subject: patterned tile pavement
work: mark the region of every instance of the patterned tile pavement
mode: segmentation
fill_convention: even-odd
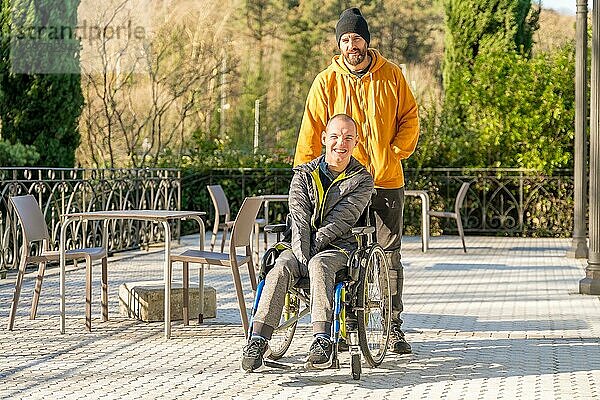
[[[109,260],[110,320],[103,324],[100,319],[99,267],[94,272],[93,332],[84,331],[84,268],[71,268],[67,276],[67,332],[63,336],[59,332],[57,268],[50,268],[44,282],[37,320],[28,320],[28,314],[33,288],[33,269],[26,279],[14,331],[6,331],[6,324],[14,283],[14,273],[0,283],[0,399],[229,399],[273,398],[283,399],[600,399],[600,304],[599,297],[578,295],[578,282],[584,275],[585,261],[565,258],[569,239],[544,239],[467,237],[468,254],[463,254],[458,237],[433,237],[430,252],[421,253],[419,237],[407,237],[404,244],[405,282],[404,329],[415,353],[407,356],[390,355],[378,369],[364,367],[361,381],[351,380],[347,353],[341,355],[341,369],[305,372],[301,367],[310,342],[309,324],[301,324],[285,362],[295,365],[290,371],[268,369],[251,375],[240,370],[241,349],[244,341],[230,273],[226,268],[212,267],[206,274],[207,284],[216,288],[218,304],[217,318],[185,327],[178,321],[173,324],[173,339],[164,340],[162,323],[144,323],[119,316],[117,292],[119,283],[162,278],[161,247],[118,255]],[[197,244],[197,237],[185,237],[182,246]],[[247,302],[251,302],[252,292],[246,290]],[[179,280],[181,271],[177,267],[174,278]]]

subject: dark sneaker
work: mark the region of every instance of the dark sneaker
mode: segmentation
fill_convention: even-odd
[[[268,347],[268,340],[261,338],[251,338],[247,345],[243,349],[242,368],[247,372],[251,372],[259,368],[263,365],[263,357]]]
[[[322,369],[327,368],[331,365],[331,357],[333,348],[333,344],[331,340],[323,337],[316,337],[311,345],[306,363],[306,367],[309,369],[314,368]]]
[[[392,352],[398,354],[411,354],[412,352],[410,344],[405,340],[404,334],[401,330],[399,326],[392,324],[390,331],[390,337],[388,349]]]

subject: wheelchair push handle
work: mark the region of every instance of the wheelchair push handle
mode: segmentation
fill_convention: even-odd
[[[268,233],[281,233],[286,231],[287,225],[285,224],[269,224],[271,225],[267,225],[264,227],[264,231]]]
[[[277,235],[277,242],[281,241],[281,236],[282,234],[286,235],[288,230],[289,229],[287,224],[271,224],[273,225],[268,225],[264,227],[264,231],[267,233],[276,233]]]

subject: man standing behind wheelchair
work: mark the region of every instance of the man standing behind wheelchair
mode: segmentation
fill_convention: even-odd
[[[371,211],[375,217],[377,241],[387,253],[390,261],[390,276],[392,292],[392,325],[390,331],[390,351],[400,354],[411,354],[411,347],[407,342],[401,329],[402,320],[400,316],[402,311],[403,267],[401,261],[401,245],[403,221],[404,191],[404,179],[401,160],[408,158],[414,151],[418,140],[419,132],[417,105],[409,87],[399,67],[385,58],[375,49],[369,48],[370,34],[367,22],[358,8],[349,8],[341,13],[335,29],[337,43],[341,54],[334,57],[329,67],[317,75],[309,91],[296,149],[294,164],[304,163],[322,152],[318,134],[323,128],[329,115],[344,113],[352,116],[358,126],[359,143],[353,154],[373,175],[377,192],[372,198]]]
[[[295,167],[290,187],[289,200],[292,233],[291,248],[283,251],[276,260],[275,265],[267,274],[257,309],[253,319],[251,336],[248,343],[243,349],[242,368],[250,373],[260,367],[274,329],[279,324],[288,288],[300,278],[310,277],[310,291],[311,319],[314,339],[310,347],[306,364],[308,368],[323,368],[328,366],[333,348],[331,336],[334,289],[336,273],[347,266],[349,253],[357,246],[356,239],[351,231],[368,205],[374,185],[372,175],[351,155],[358,142],[356,123],[346,114],[338,114],[331,118],[321,136],[321,142],[326,148],[325,154],[307,163]]]

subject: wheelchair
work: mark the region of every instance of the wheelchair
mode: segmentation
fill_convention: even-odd
[[[340,369],[338,356],[340,342],[342,338],[348,346],[352,378],[359,380],[362,371],[361,353],[369,367],[376,367],[381,364],[387,351],[391,321],[391,295],[388,259],[382,247],[373,240],[375,228],[371,226],[352,227],[352,232],[357,238],[358,246],[350,255],[346,269],[336,276],[334,299],[332,333],[333,351],[328,367]],[[276,363],[290,347],[298,322],[310,312],[309,278],[302,278],[287,291],[279,326],[275,328],[264,361],[265,365],[273,367],[286,368],[285,364]],[[286,230],[286,224],[265,226],[266,231],[278,234],[278,242],[267,250],[261,261],[258,284],[252,310],[248,338],[251,336],[253,319],[258,306],[266,274],[273,267],[278,256],[284,250],[290,248],[290,242],[280,241],[279,235]]]

